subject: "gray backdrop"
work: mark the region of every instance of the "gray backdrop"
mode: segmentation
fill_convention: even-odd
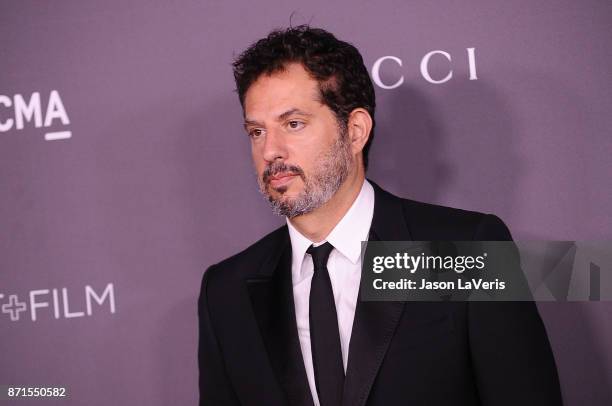
[[[360,48],[369,70],[383,56],[379,74],[377,128],[368,176],[398,195],[440,204],[496,213],[508,223],[516,239],[612,239],[611,137],[612,2],[604,1],[375,1],[248,2],[220,1],[0,1],[0,384],[66,386],[72,397],[57,404],[91,405],[194,404],[197,398],[197,331],[196,300],[205,267],[242,249],[282,222],[271,214],[255,186],[248,141],[241,127],[241,110],[235,94],[230,64],[236,54],[274,27],[307,22],[330,30]],[[564,397],[568,405],[612,405],[612,307],[610,303],[549,303],[540,306],[559,368]],[[423,58],[434,50],[429,60],[422,72]]]

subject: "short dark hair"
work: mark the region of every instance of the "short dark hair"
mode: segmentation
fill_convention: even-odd
[[[368,165],[368,153],[374,134],[375,93],[373,85],[360,53],[353,45],[338,39],[328,31],[306,25],[301,25],[281,30],[274,30],[266,37],[256,42],[239,55],[232,65],[240,102],[243,108],[245,95],[250,86],[263,74],[269,74],[283,70],[288,63],[298,62],[318,81],[322,102],[332,110],[343,129],[347,127],[349,114],[356,108],[365,108],[373,119],[372,131],[363,149],[363,162],[366,169]]]

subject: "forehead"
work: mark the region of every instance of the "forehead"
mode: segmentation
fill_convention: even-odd
[[[286,65],[284,70],[268,74],[261,75],[249,88],[245,96],[244,107],[245,117],[254,119],[261,118],[270,115],[278,115],[289,109],[307,110],[322,107],[318,83],[299,63],[292,63]]]

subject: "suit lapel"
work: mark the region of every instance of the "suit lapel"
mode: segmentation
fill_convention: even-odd
[[[354,320],[349,349],[349,356],[343,396],[343,406],[363,406],[367,399],[386,353],[388,349],[405,306],[405,302],[378,302],[358,300]],[[370,180],[375,190],[375,200],[374,213],[369,240],[394,241],[410,240],[411,236],[406,224],[400,200],[394,196],[386,192]]]
[[[303,406],[314,406],[304,366],[297,332],[291,275],[291,247],[288,231],[275,252],[270,256],[260,270],[259,276],[246,281],[254,312],[273,369],[279,382],[285,390],[290,405]],[[348,364],[343,397],[343,406],[364,406],[383,360],[386,354],[405,306],[404,302],[367,302],[358,300],[354,320],[350,343]],[[393,241],[412,240],[406,224],[400,199],[386,192],[370,180],[375,190],[375,206],[369,240]]]
[[[246,281],[254,312],[273,369],[279,382],[285,390],[290,405],[305,406],[314,406],[303,362],[297,329],[294,306],[291,272],[291,245],[287,234],[277,251],[266,262],[260,270],[260,277],[250,279]]]

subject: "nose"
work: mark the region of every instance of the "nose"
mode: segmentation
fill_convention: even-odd
[[[271,163],[277,160],[287,160],[287,150],[285,140],[283,136],[280,132],[271,129],[267,131],[263,145],[263,157],[265,161]]]

